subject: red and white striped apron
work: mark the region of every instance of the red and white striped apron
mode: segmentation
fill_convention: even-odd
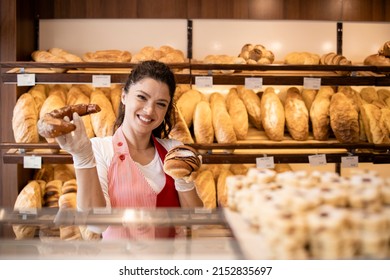
[[[163,189],[157,194],[151,187],[138,167],[131,157],[128,149],[126,140],[121,127],[119,127],[113,136],[114,155],[108,171],[108,191],[110,198],[112,208],[145,208],[168,207],[180,207],[178,194],[175,188],[173,178],[165,174],[166,181]],[[103,234],[103,239],[123,239],[164,238],[173,237],[175,233],[174,227],[162,227],[144,226],[121,227],[119,226],[109,226]],[[164,161],[167,150],[152,136],[153,142],[162,161]]]

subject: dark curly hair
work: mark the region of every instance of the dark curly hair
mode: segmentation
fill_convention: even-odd
[[[123,89],[126,94],[128,93],[131,86],[136,83],[145,78],[150,78],[160,82],[164,83],[168,86],[171,99],[170,103],[168,105],[167,111],[163,121],[160,126],[154,129],[152,133],[155,137],[162,138],[167,138],[174,124],[174,120],[173,115],[174,109],[173,98],[175,91],[176,87],[176,83],[174,74],[166,64],[153,60],[152,60],[142,62],[135,67],[130,73]],[[125,113],[125,107],[123,103],[120,104],[119,112],[115,124],[115,130],[121,126],[123,122]]]

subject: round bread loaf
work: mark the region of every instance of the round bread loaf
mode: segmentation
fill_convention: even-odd
[[[188,177],[192,174],[191,173],[196,171],[200,168],[201,164],[201,159],[199,153],[193,148],[189,146],[185,145],[180,145],[170,150],[167,154],[165,158],[163,167],[166,174],[170,175],[172,178],[176,179]]]

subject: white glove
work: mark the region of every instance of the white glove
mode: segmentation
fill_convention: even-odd
[[[83,122],[81,118],[77,113],[73,113],[73,122],[76,127],[76,129],[72,132],[55,138],[58,143],[62,149],[66,151],[72,155],[74,164],[74,168],[78,169],[91,168],[96,166],[96,165],[91,142],[86,133],[85,127]],[[69,121],[68,117],[63,118],[67,121]]]
[[[193,190],[195,186],[193,182],[188,182],[184,179],[175,179],[175,187],[178,192],[183,192]]]

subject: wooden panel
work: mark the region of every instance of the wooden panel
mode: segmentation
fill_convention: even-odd
[[[389,21],[390,17],[389,12],[390,14],[390,1],[384,0],[358,0],[360,1],[352,0],[343,0],[343,20],[348,21]]]
[[[200,18],[209,19],[247,19],[249,15],[248,12],[248,0],[236,1],[238,0],[188,0],[188,17],[192,19]]]
[[[138,0],[137,3],[137,17],[140,18],[183,18],[183,19],[187,18],[187,1],[179,0],[162,0],[158,1],[152,0]]]

